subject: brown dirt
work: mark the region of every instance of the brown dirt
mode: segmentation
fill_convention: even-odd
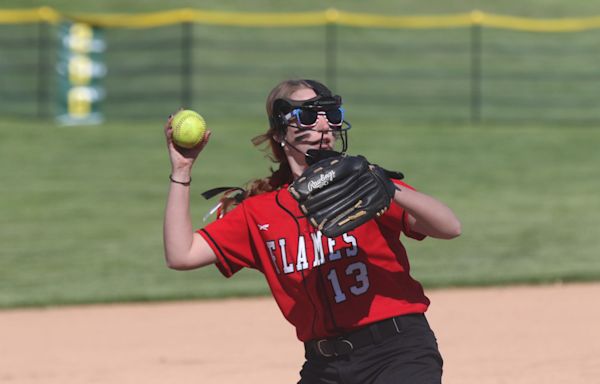
[[[296,383],[303,356],[302,346],[295,338],[294,330],[282,317],[271,298],[173,303],[93,306],[0,311],[0,383],[42,383],[46,384],[117,383],[153,384],[176,383],[228,384],[233,383]],[[445,384],[600,383],[600,283],[530,287],[440,290],[428,292],[433,303],[427,316],[436,332],[445,361]]]

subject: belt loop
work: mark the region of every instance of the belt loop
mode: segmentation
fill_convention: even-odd
[[[399,326],[397,321],[397,317],[393,317],[392,320],[395,327],[396,331],[398,334],[402,332],[400,330],[400,326]]]
[[[325,339],[322,339],[317,341],[315,345],[318,352],[320,354],[325,357],[332,357],[337,355],[337,353],[335,349],[335,345],[333,343],[333,351],[329,352],[324,350],[327,349],[323,347],[323,345],[332,346],[332,345],[329,341]]]

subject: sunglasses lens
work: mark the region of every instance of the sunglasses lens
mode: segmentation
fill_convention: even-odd
[[[332,125],[341,125],[343,120],[343,111],[340,107],[336,109],[327,111],[326,115],[328,122]]]
[[[311,126],[315,124],[317,120],[318,113],[316,111],[304,110],[300,110],[299,116],[299,120],[302,125]]]

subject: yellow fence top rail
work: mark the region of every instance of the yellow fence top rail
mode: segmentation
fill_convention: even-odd
[[[187,8],[148,13],[126,14],[63,13],[48,7],[20,10],[0,10],[0,24],[14,24],[48,22],[53,24],[63,21],[78,21],[101,27],[128,28],[150,28],[178,24],[184,22],[212,25],[250,27],[301,27],[320,26],[328,24],[357,27],[380,28],[415,29],[459,28],[477,25],[486,27],[533,32],[575,32],[600,28],[600,16],[581,18],[539,19],[490,14],[476,10],[468,13],[447,15],[396,16],[361,13],[354,13],[331,9],[323,11],[290,13],[254,13],[207,11]]]
[[[60,13],[53,9],[48,7],[44,7],[35,9],[19,10],[14,9],[8,10],[4,10],[0,9],[0,24],[12,24],[35,23],[41,22],[56,23],[60,21],[63,17]]]

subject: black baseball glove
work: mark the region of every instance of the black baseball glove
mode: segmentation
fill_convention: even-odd
[[[289,186],[289,191],[298,202],[301,208],[313,226],[320,230],[326,236],[330,238],[338,236],[355,228],[371,219],[384,213],[389,207],[396,189],[395,185],[387,175],[392,173],[395,178],[403,178],[402,174],[398,172],[388,172],[374,164],[370,164],[363,156],[352,156],[344,154],[339,155],[318,161],[305,170],[302,175]]]

